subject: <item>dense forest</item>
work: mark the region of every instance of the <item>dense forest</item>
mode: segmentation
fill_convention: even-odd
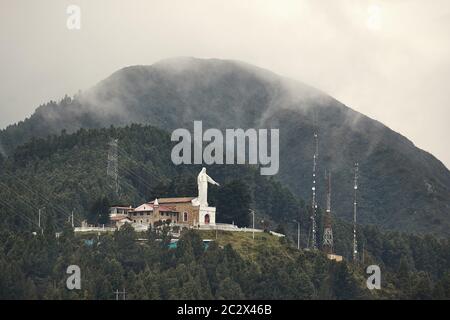
[[[194,232],[185,233],[175,250],[168,247],[169,236],[165,230],[151,230],[147,235],[137,235],[131,228],[124,228],[112,234],[84,236],[74,235],[67,221],[73,211],[76,225],[85,219],[95,222],[106,220],[103,208],[110,204],[129,204],[135,206],[160,196],[196,196],[196,175],[201,169],[196,166],[174,166],[170,160],[171,141],[168,133],[149,126],[133,125],[129,127],[91,130],[82,129],[74,133],[33,140],[17,148],[12,156],[0,159],[0,267],[0,298],[97,299],[112,299],[114,290],[126,288],[129,299],[227,299],[231,298],[280,299],[450,299],[450,242],[446,239],[393,232],[383,232],[373,226],[358,226],[359,257],[356,263],[351,262],[352,226],[340,219],[340,212],[332,213],[336,253],[345,257],[342,263],[331,262],[319,251],[296,250],[296,225],[294,219],[301,221],[301,247],[307,247],[309,225],[309,206],[275,179],[261,176],[256,166],[208,166],[208,173],[221,183],[221,187],[210,189],[210,203],[218,207],[217,221],[247,226],[250,221],[249,208],[255,209],[258,227],[285,233],[287,238],[274,239],[265,233],[258,243],[268,244],[252,248],[251,257],[229,244],[212,243],[205,249],[199,234]],[[108,143],[111,138],[119,138],[119,161],[120,193],[114,194],[106,174]],[[65,286],[67,265],[79,264],[83,275],[82,290],[68,291]],[[382,273],[382,289],[370,291],[365,287],[365,268],[372,264],[380,265]],[[322,220],[319,213],[318,229],[321,240]]]
[[[366,275],[363,264],[354,264],[346,262],[337,263],[329,260],[320,252],[297,250],[283,239],[279,240],[267,235],[258,235],[256,240],[263,243],[254,248],[252,259],[239,253],[229,244],[221,247],[213,241],[206,249],[198,233],[193,230],[184,234],[175,249],[168,248],[170,237],[163,231],[149,230],[145,241],[136,241],[137,236],[132,227],[126,226],[112,234],[98,237],[94,235],[81,237],[74,235],[68,225],[58,240],[49,232],[34,236],[30,234],[22,235],[5,232],[0,233],[0,266],[3,271],[0,275],[0,298],[5,299],[115,299],[115,290],[126,291],[126,299],[432,299],[450,299],[448,260],[421,261],[425,257],[419,253],[409,262],[410,256],[402,256],[397,266],[394,262],[402,252],[387,239],[378,238],[382,244],[386,241],[382,254],[388,263],[394,263],[393,267],[382,267],[382,289],[369,291],[365,286]],[[81,268],[81,290],[70,290],[66,289],[67,267],[75,264]],[[436,244],[435,250],[450,250],[449,244]],[[428,255],[440,256],[440,252],[434,251]],[[274,240],[281,244],[273,245]]]

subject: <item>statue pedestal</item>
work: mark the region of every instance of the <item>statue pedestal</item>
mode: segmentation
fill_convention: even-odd
[[[215,226],[216,221],[215,223],[216,208],[212,207],[200,206],[199,211],[199,225],[201,226],[208,225]]]

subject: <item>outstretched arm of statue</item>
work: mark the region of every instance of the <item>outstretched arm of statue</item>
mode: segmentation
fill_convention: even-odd
[[[220,186],[219,183],[215,182],[211,177],[207,175],[207,179],[209,183],[214,184],[218,186]]]

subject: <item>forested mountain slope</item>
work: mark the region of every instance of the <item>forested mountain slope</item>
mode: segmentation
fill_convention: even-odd
[[[272,178],[261,176],[257,167],[239,165],[211,166],[207,170],[222,186],[210,188],[210,202],[217,207],[217,220],[225,222],[235,221],[241,225],[249,224],[248,208],[255,208],[258,226],[287,233],[286,239],[278,239],[267,234],[257,235],[256,242],[249,241],[250,234],[219,234],[218,242],[205,251],[195,234],[187,234],[176,250],[168,250],[166,236],[161,243],[154,240],[159,234],[137,235],[129,228],[99,238],[89,235],[82,237],[73,235],[67,218],[74,211],[76,226],[83,219],[97,218],[91,208],[97,199],[106,197],[111,201],[135,205],[159,196],[196,196],[196,176],[200,166],[174,166],[170,160],[171,143],[168,133],[153,127],[133,125],[125,128],[82,130],[70,135],[64,134],[43,139],[35,139],[17,148],[12,156],[0,162],[0,266],[3,271],[0,276],[0,298],[91,299],[111,299],[114,289],[126,287],[129,299],[227,299],[234,298],[275,299],[349,299],[406,298],[418,299],[450,297],[450,246],[448,240],[393,233],[384,233],[373,227],[358,227],[359,263],[351,265],[352,226],[334,217],[335,252],[344,256],[345,264],[330,263],[321,252],[296,251],[294,218],[302,221],[302,248],[307,244],[309,213],[305,203]],[[111,138],[119,138],[119,156],[120,194],[116,196],[108,184],[106,173],[108,143]],[[84,273],[83,290],[72,292],[64,290],[67,264],[79,264]],[[364,265],[379,264],[383,273],[382,291],[371,292],[366,289]],[[323,212],[319,209],[318,225],[320,245]],[[42,235],[37,226],[39,208],[41,212]],[[146,237],[150,240],[140,245],[133,239]],[[60,238],[55,238],[55,232],[62,232]],[[270,224],[262,224],[260,219],[267,220]],[[246,243],[243,251],[241,241]]]

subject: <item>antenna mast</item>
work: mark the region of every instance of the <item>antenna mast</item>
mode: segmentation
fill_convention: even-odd
[[[314,124],[314,138],[315,148],[313,158],[313,176],[312,197],[312,201],[311,205],[312,209],[311,220],[311,226],[312,232],[311,245],[312,249],[317,249],[317,237],[316,232],[317,234],[316,215],[317,208],[316,193],[316,179],[318,152],[318,140],[317,127],[315,122]]]
[[[358,183],[359,167],[358,162],[355,163],[354,172],[354,192],[353,213],[353,261],[356,262],[357,260],[357,253],[358,255],[357,246],[356,228],[357,210],[357,197]]]
[[[108,183],[115,194],[117,197],[119,192],[118,169],[118,139],[111,139],[109,143],[108,142],[109,147],[108,154],[107,171]]]
[[[324,222],[323,246],[324,251],[329,254],[333,253],[333,236],[331,218],[331,173],[328,173],[327,197],[326,200],[326,212]]]

